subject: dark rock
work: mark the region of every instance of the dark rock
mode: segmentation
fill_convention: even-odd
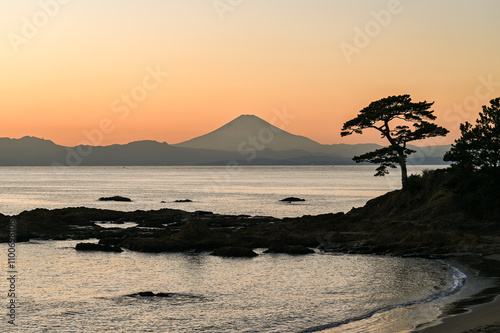
[[[254,257],[259,255],[252,250],[252,249],[244,247],[236,246],[225,246],[227,247],[222,247],[218,249],[209,254],[216,256],[229,257]]]
[[[186,224],[181,227],[179,233],[178,238],[185,240],[193,240],[197,239],[204,238],[210,235],[211,231],[207,224],[207,222],[203,220],[191,220]]]
[[[133,201],[129,198],[120,196],[115,196],[111,197],[102,197],[97,200],[102,201],[113,201],[125,202],[129,202]]]
[[[104,244],[84,243],[78,243],[75,247],[76,250],[81,251],[96,251],[115,252],[120,252],[124,251],[120,248],[121,247]]]
[[[211,250],[227,245],[225,242],[226,236],[222,233],[209,228],[207,221],[199,219],[194,219],[181,226],[179,232],[174,235],[173,238],[181,241],[189,245],[190,248],[196,249]]]
[[[280,200],[283,202],[289,202],[287,203],[296,202],[302,202],[306,200],[304,199],[303,199],[295,197],[287,197],[287,198]]]
[[[205,211],[196,211],[192,214],[197,215],[214,215],[214,213],[213,212]]]
[[[107,238],[101,238],[98,243],[98,244],[103,245],[119,246],[119,244],[124,240],[121,238],[105,237]]]
[[[23,234],[19,234],[17,235],[16,236],[16,241],[17,243],[24,242],[29,242],[30,240],[30,235]]]
[[[166,252],[180,252],[185,251],[190,249],[189,245],[179,240],[167,238],[142,238],[130,238],[123,240],[119,245],[132,251],[145,252],[157,253]]]
[[[25,242],[29,242],[31,237],[31,235],[23,234],[17,234],[15,238],[15,242],[18,243]],[[11,240],[8,234],[0,233],[0,243],[9,243]]]
[[[161,293],[156,293],[149,291],[143,291],[145,292],[141,292],[125,295],[125,297],[159,297],[163,298],[170,297],[173,295],[170,293],[165,293],[159,292]]]
[[[70,208],[49,210],[45,209],[37,209],[30,211],[25,211],[14,217],[17,222],[17,242],[27,238],[34,239],[32,238],[52,239],[55,237],[60,239],[95,238],[97,230],[102,229],[96,225],[91,221],[102,220],[104,216],[107,219],[108,214],[117,215],[122,213],[112,211],[83,208]],[[2,224],[0,221],[0,230],[6,230],[8,223]]]
[[[175,200],[176,203],[188,203],[193,202],[193,201],[189,199],[185,199],[183,200]]]
[[[162,201],[159,203],[166,203],[166,201]]]
[[[66,240],[70,238],[68,235],[58,235],[56,236],[55,236],[51,239],[56,240]]]
[[[315,253],[315,251],[307,247],[298,245],[279,245],[273,244],[263,253],[282,253],[286,254],[297,255],[310,254]]]

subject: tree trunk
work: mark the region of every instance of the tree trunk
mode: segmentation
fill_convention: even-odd
[[[399,156],[399,163],[401,170],[402,183],[402,187],[403,191],[405,189],[407,184],[408,178],[407,170],[406,159],[404,155],[400,153]]]

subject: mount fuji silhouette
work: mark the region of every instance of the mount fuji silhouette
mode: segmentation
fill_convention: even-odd
[[[180,147],[202,149],[211,149],[229,151],[241,151],[253,147],[259,150],[269,149],[277,151],[281,151],[298,149],[310,152],[325,152],[326,147],[306,137],[292,134],[281,129],[254,115],[241,115],[223,126],[209,133],[175,145],[175,146]]]
[[[28,136],[20,139],[0,138],[0,166],[67,166],[86,165],[97,166],[104,165],[114,166],[213,165],[224,165],[235,161],[240,165],[319,165],[354,164],[351,157],[382,147],[375,144],[358,144],[352,145],[342,144],[324,145],[303,136],[295,135],[285,131],[254,115],[241,115],[223,126],[207,134],[174,145],[148,140],[132,142],[124,145],[94,146],[81,145],[69,147],[58,145],[51,141]],[[410,146],[418,152],[408,159],[409,164],[444,164],[443,156],[451,145],[420,147]]]

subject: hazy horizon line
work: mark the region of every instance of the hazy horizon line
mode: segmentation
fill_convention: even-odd
[[[51,139],[48,139],[44,137],[39,137],[31,135],[25,135],[19,138],[7,137],[0,137],[0,139],[20,140],[26,138],[33,138],[51,142],[59,146],[64,147],[90,146],[93,147],[106,147],[116,145],[126,145],[137,142],[143,142],[147,141],[174,146],[185,142],[191,140],[190,139],[176,143],[170,143],[166,141],[160,141],[152,139],[145,139],[129,141],[124,143],[114,143],[102,145],[90,145],[81,143],[73,146],[58,143]],[[342,143],[344,142],[336,143],[326,144],[318,142],[314,140],[309,139],[321,145],[327,146],[338,145],[356,146],[357,145],[372,145],[387,146],[384,144],[373,142],[349,143]],[[427,144],[421,145],[412,143],[411,146],[421,147],[438,146],[447,146],[452,144]],[[197,137],[191,138],[193,139],[199,137],[198,135]],[[199,136],[204,136],[203,134]],[[294,135],[296,134],[290,133]]]

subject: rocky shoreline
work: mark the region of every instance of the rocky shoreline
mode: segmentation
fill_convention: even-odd
[[[99,239],[99,244],[117,246],[134,251],[147,252],[177,252],[198,250],[213,251],[223,247],[267,248],[276,253],[308,253],[307,248],[318,248],[323,251],[356,254],[380,254],[384,255],[432,257],[462,253],[491,254],[500,253],[500,236],[494,225],[486,224],[484,228],[471,231],[460,229],[439,228],[435,225],[427,225],[413,221],[388,221],[382,224],[364,218],[362,210],[356,209],[346,214],[342,213],[280,219],[269,217],[231,216],[214,214],[207,212],[190,212],[168,209],[152,211],[123,212],[79,207],[49,210],[40,209],[24,212],[16,216],[0,216],[0,222],[6,230],[9,219],[15,219],[17,226],[17,242],[33,239],[60,240],[72,239],[76,240]],[[114,223],[135,222],[138,226],[128,228],[110,227],[104,228],[95,222],[108,221]],[[1,240],[8,241],[5,233]],[[367,205],[368,209],[376,202]]]
[[[478,253],[485,254],[496,253],[499,249],[484,236],[466,235],[455,232],[431,232],[419,230],[418,225],[406,222],[395,223],[387,232],[382,232],[376,228],[367,229],[365,225],[349,214],[338,213],[292,219],[277,219],[269,217],[228,216],[199,212],[191,213],[167,209],[152,211],[120,212],[79,207],[52,210],[38,209],[22,213],[14,217],[0,216],[1,223],[6,224],[8,220],[15,219],[17,224],[18,243],[32,239],[59,240],[71,239],[76,240],[99,239],[99,244],[109,246],[118,246],[133,251],[150,252],[214,251],[222,248],[235,247],[252,249],[257,248],[265,248],[274,253],[306,254],[313,252],[308,248],[318,248],[323,251],[344,253],[393,255],[398,256],[420,256],[425,257],[442,255],[448,253]],[[136,222],[137,226],[128,228],[110,227],[105,228],[94,223],[103,220],[115,223],[128,222]],[[465,239],[457,240],[460,236]],[[7,241],[5,235],[2,240]]]
[[[126,212],[79,207],[49,210],[37,209],[12,216],[0,215],[0,241],[7,241],[7,228],[11,219],[16,219],[17,241],[22,242],[31,239],[73,240],[99,239],[99,244],[124,248],[134,251],[151,252],[214,251],[226,247],[252,248],[266,248],[275,253],[306,254],[313,248],[331,252],[382,255],[432,257],[471,253],[482,255],[500,253],[500,200],[496,194],[500,177],[478,177],[467,180],[466,184],[473,183],[474,187],[463,193],[464,176],[457,182],[457,175],[445,170],[432,172],[410,179],[409,189],[393,191],[369,201],[364,207],[353,209],[349,212],[281,219],[270,217],[221,215],[203,211],[189,212],[173,209]],[[104,228],[95,222],[121,223],[134,221],[137,226],[128,228]]]

